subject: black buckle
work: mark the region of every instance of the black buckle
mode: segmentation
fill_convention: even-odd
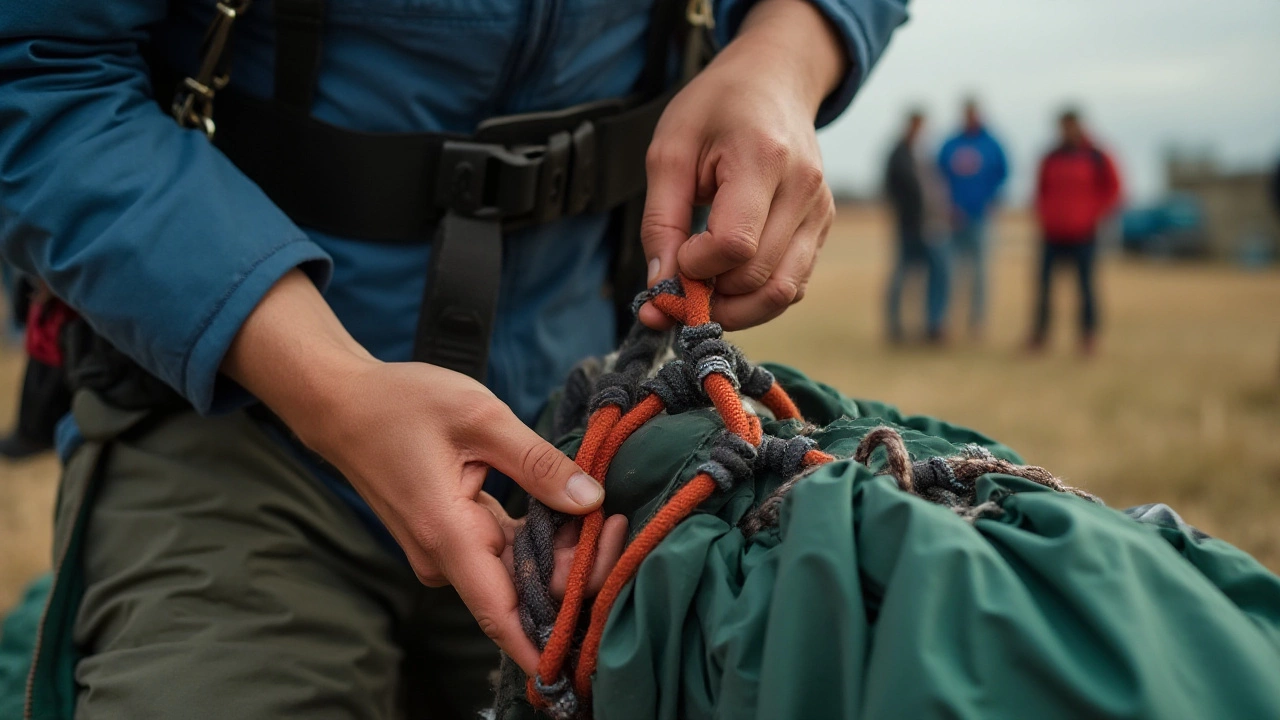
[[[588,206],[594,190],[596,161],[594,125],[584,120],[573,132],[561,131],[551,134],[543,144],[521,145],[464,141],[446,141],[442,147],[437,179],[435,204],[442,209],[451,210],[463,216],[500,221],[507,230],[554,221],[563,216],[581,213]]]

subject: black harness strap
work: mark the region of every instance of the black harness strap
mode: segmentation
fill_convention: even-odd
[[[449,211],[442,219],[434,242],[413,350],[413,359],[444,367],[483,381],[487,368],[488,356],[501,279],[502,238],[501,225],[494,220],[468,218]]]
[[[335,235],[379,242],[418,243],[430,241],[440,217],[451,208],[463,214],[498,215],[506,231],[571,215],[605,212],[642,193],[645,186],[644,158],[653,130],[670,94],[619,112],[620,102],[594,103],[557,112],[511,116],[481,125],[476,135],[364,133],[334,126],[290,107],[225,91],[219,96],[217,145],[298,224]]]
[[[414,359],[446,367],[483,380],[500,287],[503,233],[573,215],[614,211],[613,228],[623,241],[615,260],[614,290],[624,301],[642,286],[644,264],[638,241],[645,182],[645,157],[655,126],[673,91],[664,92],[682,16],[678,0],[656,1],[649,41],[649,57],[636,97],[591,103],[559,111],[523,114],[485,121],[471,137],[444,133],[366,133],[335,126],[309,115],[319,74],[325,0],[273,0],[276,31],[275,98],[268,100],[241,95],[228,88],[218,93],[217,144],[295,223],[335,236],[385,243],[434,243],[414,348]],[[153,68],[157,87],[165,87],[162,68]]]

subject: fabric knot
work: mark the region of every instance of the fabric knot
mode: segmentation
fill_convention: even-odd
[[[989,449],[975,443],[968,443],[961,448],[961,456],[972,459],[991,460],[995,459]]]
[[[688,341],[682,336],[681,340],[686,361],[696,367],[695,374],[700,387],[707,376],[713,373],[718,373],[729,379],[735,388],[739,387],[739,380],[735,372],[740,354],[734,347],[720,337],[699,337],[696,342]]]
[[[708,405],[708,401],[705,397],[697,380],[688,364],[680,360],[674,360],[661,367],[656,375],[642,384],[643,388],[661,398],[668,414],[677,414]]]
[[[553,419],[553,434],[558,438],[563,436],[585,421],[585,417],[592,393],[592,384],[587,368],[582,364],[575,366],[566,379],[561,400],[555,408]]]
[[[770,390],[776,379],[770,371],[758,365],[750,365],[743,356],[743,367],[738,367],[737,372],[743,393],[754,398],[760,398]]]
[[[712,374],[718,374],[727,378],[736,390],[739,386],[739,382],[730,360],[720,355],[709,355],[698,361],[696,373],[697,379],[700,387],[707,377]]]
[[[723,336],[723,328],[719,323],[709,322],[704,324],[691,326],[685,326],[680,329],[679,342],[682,353],[687,355],[700,344],[709,340],[720,340]]]
[[[664,294],[683,296],[683,288],[678,278],[672,277],[660,281],[653,286],[638,293],[631,305],[632,314],[637,316],[641,307],[659,295]]]
[[[579,707],[579,700],[570,685],[569,678],[563,674],[555,683],[549,685],[543,682],[540,675],[534,674],[534,688],[538,693],[548,704],[547,713],[557,720],[572,720],[578,715]]]
[[[637,321],[629,331],[627,337],[619,347],[614,366],[615,371],[625,375],[632,379],[633,383],[637,383],[649,373],[658,357],[665,353],[670,341],[670,334],[650,329]]]
[[[951,465],[942,457],[932,457],[926,460],[914,462],[912,466],[913,484],[921,491],[928,488],[941,488],[961,497],[967,497],[973,489],[958,480]]]
[[[742,438],[726,429],[718,437],[711,450],[709,459],[697,468],[698,472],[706,472],[722,490],[728,490],[738,483],[751,479],[756,458],[756,448]]]
[[[804,456],[810,450],[817,446],[816,440],[805,436],[798,436],[788,439],[784,439],[764,434],[755,457],[755,467],[756,471],[772,470],[784,478],[789,478],[795,475],[802,469]]]
[[[616,405],[625,413],[634,403],[635,388],[634,383],[631,379],[618,372],[610,372],[601,376],[596,384],[596,389],[588,407],[589,413],[593,413],[607,405]]]

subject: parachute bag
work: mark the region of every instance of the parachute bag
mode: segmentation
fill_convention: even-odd
[[[565,519],[534,502],[515,547],[517,583],[526,632],[544,653],[532,679],[507,662],[493,715],[503,720],[538,717],[624,719],[713,718],[1009,717],[1244,718],[1280,717],[1280,580],[1243,552],[1190,527],[1164,505],[1116,511],[982,434],[928,417],[909,417],[884,404],[850,399],[788,367],[750,365],[709,320],[710,286],[674,279],[642,295],[680,323],[673,337],[637,326],[613,357],[585,362],[572,373],[541,427],[608,488],[604,513],[627,515],[633,532],[623,557],[594,601],[582,596],[583,579],[559,604],[546,591],[551,569],[539,547]],[[585,518],[575,569],[590,568],[602,515]]]

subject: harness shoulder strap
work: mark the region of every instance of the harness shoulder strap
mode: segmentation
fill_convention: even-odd
[[[314,98],[314,91],[319,75],[321,52],[321,40],[325,5],[324,0],[274,0],[274,15],[276,34],[275,73],[275,100],[304,111],[308,111]]]

